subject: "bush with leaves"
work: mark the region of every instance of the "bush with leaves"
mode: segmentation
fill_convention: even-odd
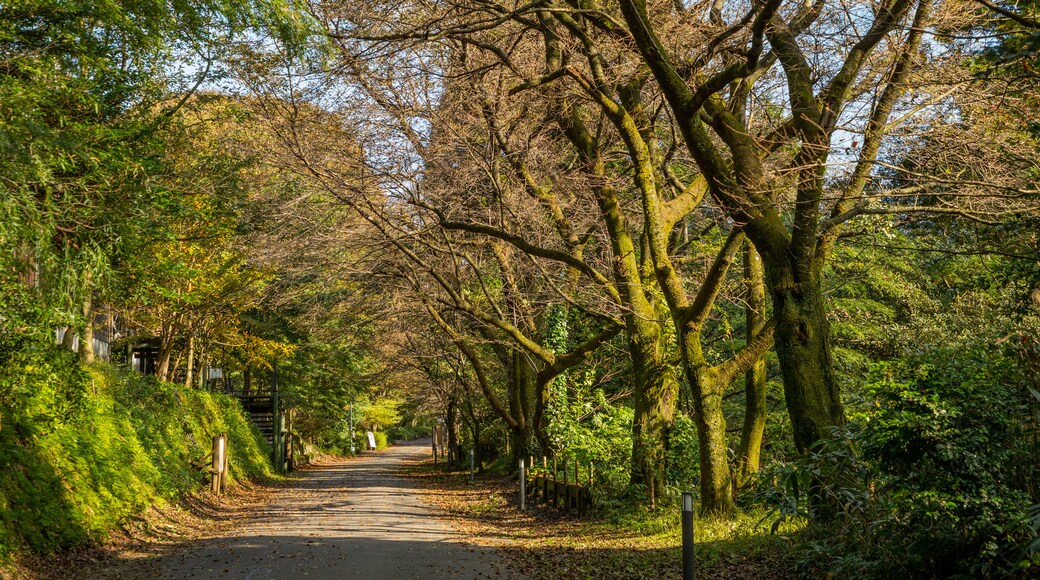
[[[934,352],[924,357],[876,367],[874,379],[866,386],[867,401],[877,408],[864,420],[864,453],[884,474],[879,491],[888,503],[889,517],[878,525],[906,556],[890,563],[902,570],[942,572],[953,574],[1006,574],[1031,563],[1023,547],[1030,537],[1026,510],[1035,500],[1040,474],[1035,461],[1035,443],[1029,432],[1032,427],[1028,411],[1030,394],[1021,369],[1007,351],[979,348],[968,352]]]
[[[832,573],[848,577],[892,575],[986,576],[1035,573],[1039,567],[1031,511],[1040,477],[1036,463],[1035,420],[1030,414],[1031,395],[1026,372],[1009,351],[978,348],[959,352],[936,350],[914,358],[875,365],[852,423],[793,462],[776,466],[767,474],[764,497],[779,516],[773,528],[788,517],[809,517],[821,522],[806,533],[807,549],[801,562],[809,573]]]

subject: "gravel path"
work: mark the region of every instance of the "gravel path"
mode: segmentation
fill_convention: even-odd
[[[491,548],[467,545],[435,508],[423,503],[421,492],[407,479],[394,474],[404,462],[428,454],[428,440],[399,445],[361,459],[337,462],[304,472],[298,484],[283,492],[255,518],[219,537],[198,541],[189,548],[148,562],[154,578],[226,578],[254,580],[311,578],[316,579],[368,578],[376,579],[511,578],[504,558]]]

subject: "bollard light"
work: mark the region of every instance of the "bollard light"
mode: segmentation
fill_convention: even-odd
[[[683,580],[693,580],[695,577],[694,564],[694,527],[693,492],[682,492],[682,534]]]

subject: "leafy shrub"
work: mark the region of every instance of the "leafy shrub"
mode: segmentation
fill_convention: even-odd
[[[881,491],[887,499],[891,515],[882,526],[904,546],[900,568],[967,574],[1004,574],[1029,563],[1022,560],[1022,542],[1028,537],[1027,507],[1031,504],[1029,490],[1035,493],[1038,475],[1033,446],[1025,433],[1029,393],[1012,359],[998,352],[974,352],[958,353],[938,352],[928,358],[877,367],[878,376],[865,390],[878,408],[865,422],[864,452],[885,473]]]
[[[593,492],[606,498],[626,489],[629,484],[629,470],[632,447],[631,435],[634,412],[629,406],[613,404],[608,400],[602,390],[597,389],[583,397],[575,397],[568,405],[563,398],[547,411],[551,416],[548,429],[549,435],[557,447],[557,458],[580,462],[583,466],[595,463],[596,487]]]
[[[815,533],[809,533],[804,563],[810,574],[832,573],[841,576],[1003,576],[1035,572],[1040,562],[1030,547],[1035,537],[1028,512],[1037,501],[1038,474],[1028,388],[1021,370],[1006,353],[978,350],[967,352],[932,352],[914,359],[876,365],[864,390],[864,398],[851,426],[835,430],[833,438],[818,443],[808,454],[771,469],[765,495],[780,517],[815,517]]]
[[[700,454],[695,422],[684,414],[678,414],[670,429],[666,456],[667,480],[670,486],[679,491],[688,491],[697,489],[699,474],[698,458]]]
[[[377,431],[374,433],[374,437],[376,444],[376,449],[385,449],[388,444],[388,440],[387,433],[381,431]]]

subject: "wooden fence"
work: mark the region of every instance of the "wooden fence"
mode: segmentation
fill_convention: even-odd
[[[569,511],[574,510],[583,515],[592,505],[592,491],[594,472],[594,464],[590,462],[585,473],[581,473],[581,464],[577,461],[570,462],[571,468],[566,457],[562,461],[562,469],[558,469],[557,459],[553,457],[551,464],[543,455],[540,467],[536,465],[533,457],[529,458],[529,468],[525,470],[526,488],[528,494],[536,501],[540,498],[542,502],[551,503],[555,508]],[[583,475],[586,483],[582,483]]]

